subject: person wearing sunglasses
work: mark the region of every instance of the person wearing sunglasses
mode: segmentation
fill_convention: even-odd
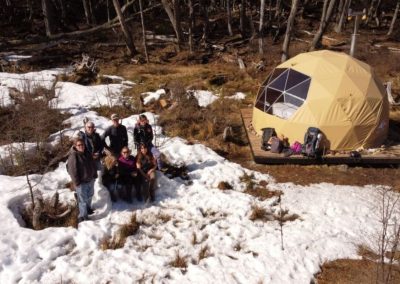
[[[130,149],[126,146],[122,148],[121,153],[119,157],[118,162],[120,173],[120,180],[123,185],[124,189],[124,197],[127,202],[132,203],[132,196],[133,186],[137,184],[137,173],[136,162],[135,158],[131,153]],[[136,196],[139,201],[141,199],[141,195],[138,195],[138,191],[136,189]]]
[[[91,121],[86,120],[85,123],[84,127],[84,131],[79,131],[78,136],[79,138],[83,139],[83,140],[85,144],[85,151],[86,151],[91,154],[94,160],[95,160],[96,166],[98,170],[101,170],[101,154],[103,151],[104,145],[100,136],[96,131],[94,123]]]
[[[88,219],[88,215],[94,212],[91,207],[92,199],[94,192],[94,182],[97,177],[97,172],[95,163],[92,156],[89,152],[85,151],[85,147],[84,140],[78,137],[74,139],[74,142],[69,154],[67,162],[67,171],[71,178],[73,186],[76,191],[78,202],[79,212],[78,219],[78,223]]]

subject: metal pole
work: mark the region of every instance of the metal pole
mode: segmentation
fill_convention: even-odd
[[[354,57],[354,55],[356,47],[356,41],[358,34],[359,20],[361,15],[355,15],[354,31],[352,35],[351,41],[350,56]]]

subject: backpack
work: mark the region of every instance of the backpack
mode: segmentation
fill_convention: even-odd
[[[303,155],[308,157],[315,158],[321,156],[321,154],[320,143],[322,138],[322,134],[318,128],[314,127],[309,127],[306,132],[304,138],[304,143],[302,149],[302,153]]]
[[[283,149],[283,144],[282,140],[281,140],[276,136],[274,136],[270,138],[271,149],[270,150],[271,153],[281,153]]]
[[[270,145],[269,141],[271,137],[276,136],[276,133],[274,128],[270,128],[268,127],[266,128],[262,128],[263,133],[261,139],[261,149],[267,151],[271,149],[271,145]]]

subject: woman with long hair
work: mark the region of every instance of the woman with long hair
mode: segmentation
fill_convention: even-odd
[[[116,202],[117,200],[117,194],[118,188],[120,188],[122,184],[120,180],[119,179],[119,173],[118,160],[112,155],[107,155],[104,159],[104,169],[102,177],[102,182],[103,184],[107,189],[109,191],[112,202]]]
[[[155,201],[155,186],[156,176],[155,172],[157,167],[157,163],[156,160],[146,144],[140,144],[138,154],[136,160],[136,166],[138,170],[140,179],[140,183],[146,202],[151,201],[151,202]]]

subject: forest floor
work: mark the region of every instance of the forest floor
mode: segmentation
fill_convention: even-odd
[[[186,50],[179,53],[174,45],[156,41],[149,49],[151,64],[137,64],[125,55],[125,48],[119,44],[99,44],[97,38],[92,38],[90,42],[79,40],[63,40],[55,42],[45,42],[26,44],[16,41],[9,40],[3,51],[34,56],[27,64],[23,63],[7,67],[4,71],[23,72],[57,66],[65,66],[79,60],[84,52],[99,60],[98,65],[102,74],[118,75],[138,83],[131,95],[139,94],[146,91],[154,91],[162,87],[190,89],[206,89],[228,96],[238,92],[245,92],[248,98],[236,106],[236,112],[221,114],[229,116],[230,120],[240,123],[240,107],[249,106],[254,100],[260,85],[274,67],[280,63],[281,43],[275,44],[268,38],[265,43],[265,54],[258,56],[258,40],[242,43],[238,40],[232,46],[220,51],[210,45],[210,47],[192,55]],[[230,160],[238,163],[247,168],[270,174],[279,182],[290,182],[295,184],[304,185],[322,182],[345,185],[359,185],[378,184],[387,185],[400,192],[400,170],[396,168],[385,168],[333,166],[304,166],[284,165],[280,166],[258,165],[253,162],[243,129],[240,132],[242,142],[234,145],[221,143],[220,138],[202,140],[195,136],[185,136],[189,141],[203,143]],[[393,96],[398,99],[400,92],[400,43],[386,37],[383,31],[361,31],[358,40],[356,58],[366,62],[372,66],[383,82],[391,81],[393,85]],[[365,271],[375,271],[372,263],[364,260],[339,260],[323,264],[318,278],[321,283],[366,283],[365,279],[372,281],[374,277],[365,277]],[[324,47],[334,50],[348,52],[350,39],[350,31],[339,35],[332,33],[327,34],[323,41]],[[290,47],[291,56],[307,50],[312,37],[304,32],[296,32]],[[392,107],[390,112],[391,124],[398,131],[400,127],[400,107]],[[227,80],[221,85],[214,85],[209,82],[214,76],[223,74]],[[214,46],[227,46],[227,39],[212,40]],[[247,69],[239,69],[237,58],[243,59]],[[261,70],[256,67],[261,60],[265,64]],[[157,111],[152,104],[147,110]]]

